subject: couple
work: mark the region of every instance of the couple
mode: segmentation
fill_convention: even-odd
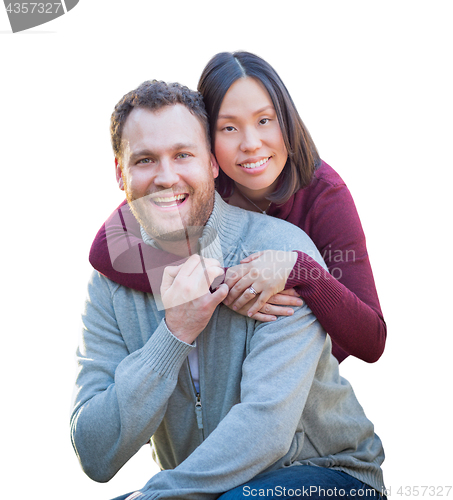
[[[346,187],[332,169],[320,160],[282,82],[268,64],[250,53],[217,54],[204,70],[199,87],[209,114],[209,124],[200,95],[176,84],[146,82],[119,101],[113,114],[111,130],[119,185],[126,193],[128,205],[119,208],[96,237],[90,259],[105,276],[94,272],[89,288],[79,360],[77,390],[71,424],[73,444],[86,473],[95,480],[107,481],[152,437],[156,457],[163,470],[129,498],[242,498],[246,496],[266,496],[319,498],[369,496],[378,498],[383,485],[381,468],[384,450],[347,382],[338,376],[338,363],[350,353],[372,362],[382,353],[385,331],[358,218]],[[311,240],[295,226],[306,226],[332,249],[332,265],[342,272],[337,281],[326,271],[321,257]],[[144,272],[120,273],[120,268],[138,255]],[[117,243],[127,226],[128,249],[119,256]],[[352,250],[358,253],[353,260],[340,259],[335,251]],[[225,283],[208,288],[226,269]],[[259,211],[287,219],[291,224],[255,212]],[[149,288],[157,269],[159,287]],[[217,177],[219,190],[227,203],[213,189]],[[344,284],[356,283],[356,294]],[[115,258],[108,251],[116,246]],[[139,223],[134,225],[129,210]]]

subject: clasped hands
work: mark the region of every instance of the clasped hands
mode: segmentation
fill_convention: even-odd
[[[221,302],[239,313],[260,321],[274,321],[278,315],[292,315],[294,311],[286,306],[301,306],[303,303],[294,289],[284,290],[287,279],[297,259],[297,253],[269,250],[249,255],[238,265],[228,269],[224,283],[211,294],[209,289],[213,281],[225,272],[217,260],[193,255],[184,263],[178,266],[167,266],[164,272],[161,288],[161,297],[166,313],[165,319],[168,329],[182,341],[191,344],[207,325],[215,309]],[[256,291],[256,295],[251,291],[250,286]]]

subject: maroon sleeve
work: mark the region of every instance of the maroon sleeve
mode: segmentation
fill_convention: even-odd
[[[130,288],[144,292],[152,293],[148,271],[157,269],[173,263],[181,259],[174,255],[154,248],[144,243],[140,231],[140,226],[131,212],[125,200],[118,207],[110,216],[98,232],[92,244],[89,257],[91,265],[98,271],[113,281]]]
[[[333,341],[333,354],[341,363],[349,354],[368,362],[376,362],[384,351],[386,337],[386,326],[381,310],[366,247],[365,238],[357,211],[348,188],[343,184],[331,187],[320,194],[307,215],[307,231],[322,255],[330,272],[330,275],[311,257],[300,252],[292,273],[285,288],[295,287],[301,297],[311,309]]]

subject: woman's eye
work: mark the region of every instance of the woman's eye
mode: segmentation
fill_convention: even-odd
[[[271,120],[268,118],[264,118],[262,119],[261,119],[259,123],[263,125],[268,123]]]
[[[151,162],[151,159],[149,158],[142,158],[144,159],[140,159],[137,163],[146,164]]]
[[[222,129],[228,132],[230,132],[236,129],[232,126],[227,126]]]

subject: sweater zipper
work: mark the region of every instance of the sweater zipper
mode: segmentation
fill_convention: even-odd
[[[195,411],[197,420],[197,424],[199,429],[202,430],[202,435],[203,433],[203,429],[202,414],[202,409],[201,398],[199,393],[197,393],[196,396]],[[204,435],[203,435],[203,439],[204,437]]]
[[[190,368],[190,363],[187,359],[188,365],[189,373],[192,384],[193,389],[196,397],[195,408],[195,414],[197,422],[198,429],[201,431],[201,435],[203,442],[204,440],[204,430],[202,416],[202,409],[201,396],[199,392],[197,391],[192,375]]]

